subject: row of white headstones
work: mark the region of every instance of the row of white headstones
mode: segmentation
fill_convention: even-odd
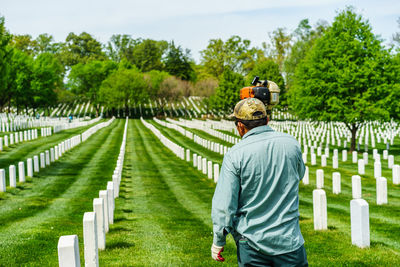
[[[99,190],[99,198],[93,199],[93,212],[84,212],[83,221],[84,260],[85,262],[85,266],[99,266],[98,250],[106,250],[106,233],[108,233],[110,229],[110,224],[114,224],[115,198],[119,198],[119,189],[121,181],[125,153],[128,122],[128,118],[127,117],[124,130],[123,138],[118,157],[117,163],[112,176],[112,181],[107,182],[106,190]],[[80,266],[80,259],[78,239],[78,235],[66,235],[60,237],[58,243],[58,251],[59,267],[76,267]]]
[[[167,138],[155,127],[151,124],[146,122],[145,120],[141,119],[142,123],[149,129],[150,129],[157,138],[169,149],[181,159],[190,162],[191,160],[191,153],[190,149],[186,149],[183,147],[173,142]],[[214,179],[215,184],[218,180],[219,176],[219,163],[214,163],[206,158],[196,154],[197,153],[193,153],[193,166],[195,167],[210,179]]]
[[[12,133],[9,136],[7,135],[0,137],[0,151],[4,151],[4,147],[9,147],[12,145],[17,144],[23,142],[30,141],[38,138],[38,133],[37,129],[32,129],[30,130],[29,130]],[[41,128],[41,129],[43,133],[43,128]]]
[[[352,178],[353,199],[350,204],[351,218],[352,243],[360,247],[367,247],[370,245],[369,232],[369,214],[368,203],[361,198],[361,177],[355,174]],[[317,170],[317,189],[313,191],[314,226],[314,230],[323,230],[327,229],[327,210],[326,195],[323,189],[324,179],[324,175],[323,170]],[[374,175],[376,179],[377,205],[387,204],[387,179],[381,176],[381,164],[379,155],[377,149],[373,149],[374,167]],[[393,184],[400,184],[400,165],[394,165],[394,155],[388,155],[388,150],[383,150],[383,159],[388,160],[388,168],[392,169]],[[212,162],[195,154],[193,156],[193,166],[196,167],[205,174],[209,173],[209,179],[211,176]],[[365,165],[368,164],[368,152],[363,153],[363,159],[358,159],[358,153],[353,150],[352,157],[352,163],[358,163],[358,172],[361,176],[365,174]],[[324,167],[329,156],[329,147],[325,148],[325,154],[322,154],[321,146],[317,148],[317,155],[314,152],[315,148],[311,146],[311,164],[316,166],[316,155],[321,156],[321,166]],[[341,189],[340,172],[333,172],[333,193],[339,194]],[[333,168],[337,169],[339,164],[338,161],[338,150],[334,148],[333,155]],[[309,172],[307,166],[306,171],[303,181],[304,185],[309,183]],[[342,150],[342,160],[347,162],[347,150]],[[308,149],[305,145],[303,156],[304,161],[307,162],[307,157]],[[200,144],[209,149],[207,140],[201,140]],[[211,130],[204,125],[200,125],[201,129],[207,133]],[[218,163],[214,172],[214,176],[219,170]],[[190,156],[190,151],[187,149],[187,160]],[[216,183],[218,178],[218,173],[214,178]],[[169,127],[164,122],[163,125]],[[185,122],[185,127],[189,124]],[[182,129],[178,129],[183,134]],[[175,120],[169,120],[171,123]],[[169,128],[175,128],[170,125]]]
[[[370,246],[369,213],[369,204],[362,198],[361,175],[365,175],[365,165],[368,164],[368,152],[363,153],[363,159],[357,159],[358,155],[356,151],[352,152],[352,163],[358,164],[358,175],[352,175],[352,195],[353,199],[350,203],[351,231],[352,244],[362,248]],[[313,192],[313,206],[314,230],[327,230],[327,203],[325,191],[323,190],[324,184],[324,172],[321,168],[316,171],[316,188]],[[376,201],[377,205],[388,204],[387,193],[387,179],[381,176],[382,169],[379,155],[377,149],[373,149],[374,167],[374,176],[376,179]],[[394,164],[394,155],[388,155],[388,150],[383,150],[383,159],[388,160],[388,168],[392,170],[392,178],[394,184],[400,184],[400,166]],[[332,177],[332,187],[334,195],[341,193],[341,176],[339,172],[333,172]],[[326,158],[329,157],[329,148],[325,148],[325,154],[321,154],[319,149],[317,153],[321,156],[321,166],[326,167]],[[333,158],[333,168],[338,169],[338,152],[335,148]],[[316,154],[311,146],[311,165],[316,165]],[[303,184],[309,184],[309,171],[307,166],[303,180]],[[347,161],[347,150],[342,150],[342,162]],[[307,162],[307,147],[304,146],[303,161]]]
[[[82,142],[84,142],[88,137],[96,132],[100,129],[109,125],[114,119],[98,124],[92,127],[81,134],[65,140],[53,147],[33,157],[26,160],[26,170],[25,167],[25,162],[21,160],[18,164],[18,181],[22,183],[26,181],[26,176],[33,177],[33,173],[39,172],[39,170],[51,165],[51,163],[56,161],[67,151],[71,149]],[[9,165],[9,186],[12,188],[16,188],[17,184],[16,177],[16,169],[15,165]],[[6,173],[5,169],[0,169],[0,192],[6,192]]]

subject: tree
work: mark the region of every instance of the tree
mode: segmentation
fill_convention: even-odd
[[[400,32],[396,32],[395,35],[394,33],[392,38],[395,45],[400,48]],[[397,20],[398,26],[400,29],[400,16]]]
[[[211,107],[212,102],[211,100],[211,96],[215,94],[216,89],[218,86],[218,80],[212,77],[211,77],[209,78],[208,78],[197,81],[194,87],[194,95],[203,97],[202,101],[204,104],[206,108],[208,114]]]
[[[371,27],[368,22],[354,12],[350,7],[336,15],[332,26],[328,28],[323,36],[316,41],[314,46],[296,70],[295,81],[292,92],[291,103],[294,111],[302,118],[310,118],[318,120],[337,121],[343,121],[352,133],[351,150],[355,149],[356,132],[365,121],[380,119],[389,119],[389,113],[384,105],[389,95],[385,68],[389,63],[389,53],[383,48],[382,43],[372,32]]]
[[[233,71],[241,74],[245,74],[251,69],[252,65],[258,58],[263,57],[262,51],[256,48],[250,49],[250,41],[245,39],[242,40],[240,36],[232,36],[225,42],[220,39],[211,39],[206,49],[201,51],[201,61],[206,71],[218,80],[227,68]]]
[[[106,56],[102,50],[102,44],[91,36],[91,35],[83,31],[79,36],[71,32],[67,35],[66,41],[63,45],[60,52],[60,56],[64,66],[71,67],[79,63],[85,63],[92,60],[105,60]]]
[[[268,35],[270,36],[271,41],[271,51],[269,52],[270,56],[279,66],[281,72],[284,72],[283,65],[285,59],[289,50],[290,49],[292,36],[291,35],[286,33],[286,29],[284,28],[278,28]]]
[[[112,35],[107,45],[107,53],[109,57],[113,60],[117,62],[119,62],[123,59],[125,59],[132,63],[133,63],[133,48],[142,41],[140,40],[142,39],[134,39],[129,35],[123,34],[125,35],[118,34],[116,35]]]
[[[328,26],[326,21],[318,21],[315,27],[313,29],[309,24],[309,20],[304,18],[299,24],[297,28],[292,35],[295,41],[290,48],[287,56],[284,62],[285,77],[286,83],[286,91],[289,91],[292,86],[296,69],[300,62],[304,59],[307,54],[311,49],[316,39],[322,36]]]
[[[56,90],[63,86],[63,76],[64,70],[63,66],[59,60],[54,54],[48,53],[42,53],[36,57],[33,63],[33,76],[31,82],[31,86],[34,93],[34,102],[32,107],[35,108],[40,107],[47,108],[55,105],[57,101],[57,97]]]
[[[183,51],[183,49],[179,46],[176,47],[173,41],[168,45],[168,48],[164,62],[165,66],[165,71],[183,80],[189,81],[193,81],[195,74],[192,65],[192,61],[190,58],[190,50]]]
[[[29,55],[33,55],[35,52],[36,47],[37,45],[35,40],[33,40],[31,36],[27,34],[23,35],[13,35],[10,43],[12,47],[13,47],[19,50],[20,51],[24,52]]]
[[[90,101],[94,104],[98,104],[99,89],[102,83],[108,76],[111,72],[118,68],[115,62],[108,60],[104,61],[94,60],[86,63],[87,64],[79,63],[71,67],[71,71],[69,75],[69,84],[72,92],[81,97]],[[96,105],[96,112],[98,116],[99,110],[98,105]]]
[[[286,103],[285,86],[284,80],[282,74],[281,74],[279,69],[279,65],[273,61],[269,59],[270,60],[265,60],[257,63],[252,71],[247,75],[246,82],[249,86],[255,76],[259,76],[261,80],[267,79],[268,80],[275,82],[279,87],[281,91],[280,94],[280,101],[283,106]]]
[[[165,67],[162,62],[162,56],[167,48],[169,44],[165,41],[158,41],[147,39],[142,41],[133,48],[132,55],[132,62],[139,70],[143,72],[147,72],[151,70],[161,70]]]
[[[146,88],[147,85],[141,72],[134,68],[132,69],[127,69],[122,67],[117,70],[109,75],[102,83],[99,91],[101,102],[105,104],[114,109],[119,107],[120,105],[124,106],[126,114],[129,114],[129,109],[130,103],[137,104],[142,102],[147,99]]]
[[[5,21],[4,22],[4,17],[0,17],[0,110],[1,112],[4,106],[9,100],[9,92],[8,88],[10,68],[9,64],[11,60],[12,54],[12,50],[8,45],[11,39],[11,36],[6,29],[4,25]]]
[[[29,55],[17,49],[13,49],[13,55],[10,64],[10,69],[9,84],[8,86],[10,94],[10,101],[12,97],[13,103],[17,108],[17,113],[19,113],[20,107],[25,108],[28,112],[28,108],[34,104],[34,93],[31,86],[31,81],[33,78],[33,58]]]
[[[240,89],[244,87],[245,81],[242,75],[238,73],[233,72],[228,67],[223,73],[219,82],[219,85],[214,96],[212,97],[211,104],[212,107],[218,110],[221,110],[226,112],[230,112],[234,107],[236,103],[240,100],[239,95]]]

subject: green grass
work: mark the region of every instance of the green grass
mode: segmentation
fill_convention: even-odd
[[[210,258],[210,247],[212,243],[211,202],[216,184],[191,166],[192,162],[182,161],[160,143],[158,139],[138,120],[129,120],[125,160],[119,197],[116,201],[115,219],[106,238],[106,250],[99,253],[100,266],[222,266]],[[27,265],[42,266],[57,266],[57,242],[60,235],[79,234],[81,260],[83,264],[82,213],[92,210],[92,199],[98,196],[98,191],[104,189],[113,172],[119,151],[123,130],[124,120],[118,120],[109,127],[102,129],[85,142],[66,154],[61,160],[17,188],[1,195],[0,206],[0,265],[13,266]],[[332,195],[331,167],[325,167],[325,189],[328,201],[328,231],[314,231],[312,215],[312,191],[315,187],[315,172],[318,167],[310,167],[310,185],[300,185],[300,222],[310,265],[315,266],[400,266],[400,260],[400,209],[400,187],[392,185],[388,178],[389,205],[379,206],[375,205],[375,180],[371,174],[371,158],[362,181],[363,196],[370,204],[371,248],[361,249],[351,245],[349,207],[351,196],[351,176],[356,173],[356,165],[350,163],[351,157],[345,165],[339,160],[339,165],[342,176],[342,194]],[[223,156],[205,149],[174,130],[163,127],[150,121],[167,137],[176,143],[221,164]],[[227,266],[236,266],[236,247],[231,237],[228,241],[224,254]],[[385,168],[382,175],[391,178],[391,172]],[[327,166],[332,166],[329,158]]]
[[[0,266],[19,266],[23,265],[44,266],[58,266],[57,249],[58,238],[62,235],[78,234],[81,251],[81,259],[83,260],[83,248],[82,221],[84,212],[93,210],[92,202],[98,195],[99,190],[105,189],[107,181],[111,179],[118,155],[123,133],[124,120],[117,120],[107,127],[100,130],[86,141],[65,154],[61,159],[39,173],[39,175],[18,186],[18,188],[2,194],[0,202]]]
[[[367,175],[363,176],[362,184],[363,188],[363,196],[368,202],[370,206],[371,249],[361,249],[351,245],[350,220],[351,178],[357,171],[357,165],[351,163],[351,157],[346,164],[339,162],[340,171],[342,176],[342,192],[339,196],[332,193],[332,175],[333,169],[325,166],[325,189],[328,201],[328,231],[313,231],[312,201],[312,191],[315,187],[315,170],[322,167],[310,167],[310,185],[300,185],[300,201],[301,227],[303,235],[306,241],[306,247],[310,264],[319,266],[356,265],[374,266],[378,265],[393,266],[400,264],[400,247],[399,243],[400,231],[399,223],[400,219],[400,187],[392,185],[391,179],[388,179],[389,205],[376,206],[375,180],[372,175],[372,158],[369,159],[369,164],[366,169]],[[209,158],[214,157],[213,161],[221,162],[223,157],[203,148],[174,130],[166,128],[152,122],[166,137],[179,144],[203,155]],[[185,171],[186,176],[198,177],[199,172],[189,165]],[[181,178],[177,176],[176,171],[182,168],[176,167],[174,172],[176,183],[180,184]],[[391,177],[391,171],[384,168],[382,174],[387,177]],[[207,198],[209,210],[213,189],[209,189],[211,192]],[[200,185],[192,186],[192,190],[198,189]],[[328,166],[333,165],[328,158]],[[396,151],[397,147],[393,147],[392,151]],[[173,157],[171,153],[166,159]],[[384,166],[386,161],[381,160]],[[205,185],[210,182],[205,180]]]

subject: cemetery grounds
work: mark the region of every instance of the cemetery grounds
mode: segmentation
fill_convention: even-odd
[[[106,249],[99,251],[99,266],[214,266],[222,265],[211,260],[210,249],[212,241],[211,202],[215,186],[214,180],[194,166],[193,153],[221,166],[223,158],[221,147],[230,147],[240,138],[229,129],[215,130],[185,127],[167,121],[130,119],[127,128],[126,148],[119,194],[115,201],[114,221],[106,236]],[[102,120],[91,125],[65,130],[50,136],[6,147],[0,153],[0,169],[6,169],[7,191],[0,193],[0,266],[58,266],[57,246],[58,240],[62,235],[78,234],[81,265],[84,264],[82,219],[84,213],[93,210],[93,200],[111,179],[120,150],[126,119],[116,119],[110,125],[100,129],[85,141],[68,151],[58,160],[22,182],[18,182],[14,189],[9,186],[8,168],[51,148],[67,139],[82,133],[94,125],[108,120]],[[368,160],[362,180],[362,196],[369,204],[371,247],[362,249],[351,244],[350,217],[350,201],[352,197],[351,177],[357,174],[357,164],[353,163],[349,152],[347,162],[342,162],[343,139],[341,146],[331,144],[326,166],[321,168],[321,157],[317,156],[317,165],[310,165],[310,151],[306,163],[309,169],[309,185],[300,184],[300,223],[310,266],[400,266],[400,186],[392,183],[392,171],[382,157],[386,144],[376,142],[382,165],[382,176],[387,178],[388,204],[376,205],[376,182],[374,176],[372,150],[370,145]],[[316,186],[316,169],[324,169],[324,188],[327,199],[328,230],[314,231],[312,193]],[[236,248],[232,238],[228,238],[224,254],[226,266],[236,265]],[[388,153],[394,156],[395,165],[400,163],[400,139],[396,135]],[[341,194],[332,194],[332,172],[341,172]],[[155,130],[182,149],[173,152],[165,146],[155,134]],[[273,127],[294,134],[297,127],[277,121]],[[335,147],[339,152],[339,169],[332,169],[332,154]],[[190,149],[190,161],[186,160],[186,149]],[[209,150],[212,141],[214,151]],[[375,130],[381,126],[373,124]],[[220,151],[215,153],[217,145]],[[190,125],[202,122],[195,121]]]

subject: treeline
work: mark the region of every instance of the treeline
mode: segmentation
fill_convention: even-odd
[[[201,56],[198,65],[191,57],[190,50],[185,49],[171,41],[134,38],[129,35],[113,35],[107,43],[103,44],[86,32],[80,34],[70,33],[63,42],[56,43],[51,35],[43,34],[34,39],[29,35],[13,35],[6,30],[4,18],[0,18],[0,112],[13,105],[19,109],[36,108],[45,109],[60,102],[71,102],[76,100],[89,101],[97,107],[102,104],[109,108],[127,108],[154,100],[161,109],[170,101],[178,100],[182,96],[203,96],[207,110],[230,111],[238,100],[240,88],[249,84],[255,75],[276,82],[281,89],[281,106],[288,106],[306,118],[308,112],[315,117],[322,106],[334,103],[338,106],[355,92],[362,93],[365,87],[373,88],[367,93],[372,96],[361,105],[368,105],[374,99],[381,99],[384,94],[386,99],[380,102],[390,106],[390,116],[398,111],[398,107],[390,103],[387,91],[391,91],[392,97],[399,95],[397,87],[392,85],[398,83],[399,52],[395,49],[400,42],[398,33],[394,33],[392,47],[385,47],[379,37],[373,35],[370,25],[358,15],[350,7],[339,13],[331,25],[321,20],[312,27],[307,19],[302,20],[294,31],[290,32],[284,28],[279,28],[265,36],[265,41],[261,47],[253,47],[250,41],[234,35],[227,40],[217,39],[210,40],[206,48],[200,52]],[[337,101],[319,97],[319,102],[313,98],[325,90],[330,93],[340,90],[346,98],[336,94]],[[310,108],[309,101],[320,104],[314,112]],[[338,25],[339,20],[345,21]]]

